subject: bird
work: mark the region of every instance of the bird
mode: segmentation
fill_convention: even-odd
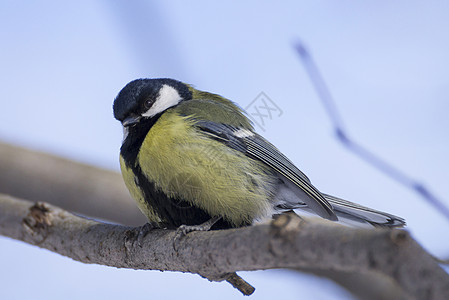
[[[305,174],[272,144],[255,131],[254,125],[245,112],[234,102],[217,94],[199,90],[192,85],[170,78],[144,78],[131,81],[122,88],[114,100],[113,107],[114,117],[123,125],[123,139],[120,151],[120,166],[125,184],[140,209],[151,224],[162,224],[169,229],[183,226],[189,230],[225,229],[248,226],[269,220],[274,216],[287,212],[308,212],[328,220],[352,223],[374,227],[405,227],[405,220],[400,217],[363,206],[319,191]]]

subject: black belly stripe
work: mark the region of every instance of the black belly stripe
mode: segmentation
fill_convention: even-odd
[[[139,165],[133,169],[134,174],[138,177],[140,187],[143,191],[145,200],[160,218],[169,225],[174,227],[178,227],[181,225],[198,225],[209,220],[211,217],[208,213],[200,208],[194,206],[182,199],[174,199],[169,197],[163,192],[157,189],[154,184],[147,179],[143,174]],[[221,220],[212,228],[217,229],[232,228],[231,224],[224,220]]]
[[[162,220],[173,226],[177,227],[183,224],[188,225],[197,225],[207,221],[211,217],[202,210],[191,206],[185,201],[175,199],[171,199],[164,193],[156,188],[154,184],[147,179],[143,174],[140,166],[136,166],[133,171],[138,178],[140,187],[143,191],[146,202],[154,209],[158,216],[160,216]]]
[[[121,148],[121,154],[128,168],[132,169],[133,173],[138,179],[139,186],[143,193],[145,200],[154,211],[162,220],[163,222],[172,227],[178,227],[181,225],[198,225],[209,220],[211,217],[208,213],[200,208],[194,206],[182,199],[173,199],[169,197],[162,191],[156,188],[154,183],[149,181],[142,171],[140,166],[137,162],[137,157],[142,144],[151,127],[156,123],[160,116],[160,114],[148,119],[143,120],[135,127],[130,127],[128,135]],[[231,224],[224,220],[220,220],[212,227],[216,229],[232,228]]]

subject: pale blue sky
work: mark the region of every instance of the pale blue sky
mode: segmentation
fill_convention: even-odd
[[[122,137],[121,125],[112,117],[112,102],[117,93],[128,82],[139,77],[171,77],[193,84],[198,88],[221,94],[246,107],[262,90],[282,109],[283,114],[267,123],[263,135],[276,145],[309,176],[318,188],[329,193],[404,217],[413,236],[435,255],[449,256],[449,244],[440,237],[448,235],[449,223],[418,196],[394,182],[345,150],[333,137],[331,125],[301,64],[291,46],[298,37],[305,42],[320,67],[351,135],[374,152],[425,184],[449,206],[449,137],[449,1],[385,1],[372,3],[356,1],[247,1],[236,3],[201,1],[86,1],[66,2],[56,1],[24,2],[0,1],[0,81],[3,108],[0,123],[0,139],[118,171],[118,153]],[[212,284],[196,276],[165,272],[140,272],[80,264],[47,251],[5,238],[0,238],[0,285],[3,295],[10,299],[18,298],[57,299],[66,291],[72,299],[104,298],[115,299],[131,296],[135,299],[147,299],[153,294],[164,300],[189,295],[205,300],[213,294],[219,299],[239,298],[239,294],[226,284]],[[271,299],[278,293],[285,297],[324,299],[346,299],[347,295],[325,281],[306,276],[301,277],[278,271],[247,273],[245,278],[258,288],[252,299]],[[37,291],[47,292],[52,285],[52,292],[39,295]]]

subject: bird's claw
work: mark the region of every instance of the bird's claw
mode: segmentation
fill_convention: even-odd
[[[176,231],[173,241],[173,247],[175,251],[178,251],[179,247],[178,248],[180,240],[184,237],[189,233],[193,231],[209,231],[214,224],[219,220],[222,218],[220,217],[214,217],[209,220],[201,224],[197,225],[180,225]]]

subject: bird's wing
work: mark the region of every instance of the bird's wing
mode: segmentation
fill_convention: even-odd
[[[305,202],[309,208],[322,217],[332,220],[338,220],[332,206],[324,197],[310,182],[306,175],[299,170],[294,164],[273,145],[261,136],[252,131],[235,127],[229,125],[207,121],[196,121],[195,126],[209,137],[226,144],[229,147],[244,153],[249,157],[259,160],[267,165],[277,172],[284,181],[288,181],[289,185],[299,189],[301,193],[307,195],[300,200]]]

